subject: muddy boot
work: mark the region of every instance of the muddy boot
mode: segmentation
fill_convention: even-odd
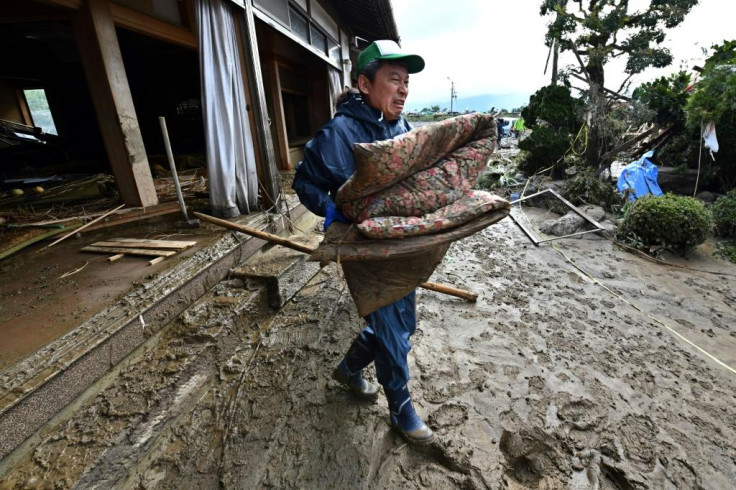
[[[344,359],[335,369],[333,373],[333,378],[344,386],[348,387],[353,394],[358,398],[363,400],[375,402],[378,397],[378,386],[368,382],[362,376],[362,371],[352,372],[348,370]]]
[[[379,387],[366,381],[362,375],[362,369],[369,365],[374,359],[375,355],[369,346],[369,341],[362,332],[351,345],[346,355],[333,373],[333,378],[350,389],[355,396],[361,399],[375,402],[378,397]]]
[[[433,431],[426,425],[416,413],[413,407],[407,386],[397,390],[392,390],[384,388],[389,404],[391,424],[392,428],[401,434],[408,443],[415,445],[427,445],[432,443],[435,438]]]

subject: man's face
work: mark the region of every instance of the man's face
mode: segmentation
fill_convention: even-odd
[[[385,118],[391,122],[399,118],[402,111],[409,92],[409,75],[406,67],[399,64],[385,63],[377,70],[373,83],[362,74],[359,78],[359,88],[369,105],[382,111]]]

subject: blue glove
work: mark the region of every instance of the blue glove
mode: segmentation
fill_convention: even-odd
[[[349,223],[348,219],[339,211],[334,203],[330,203],[326,208],[326,212],[324,224],[324,230],[325,232],[334,221],[338,221],[344,223]]]

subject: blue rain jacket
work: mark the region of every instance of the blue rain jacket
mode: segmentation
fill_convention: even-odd
[[[645,195],[651,194],[655,196],[661,196],[663,193],[658,183],[658,168],[649,159],[654,155],[654,151],[649,151],[638,160],[626,165],[621,173],[617,182],[617,188],[622,195],[627,189],[631,190],[628,199],[632,202]]]
[[[382,113],[366,104],[360,94],[350,94],[349,99],[338,107],[335,117],[318,131],[305,147],[304,158],[297,166],[293,187],[302,203],[313,213],[325,217],[327,206],[334,202],[337,191],[355,171],[355,164],[353,149],[353,143],[366,143],[393,138],[410,130],[412,126],[403,118],[390,122],[382,118]]]
[[[353,143],[367,143],[392,138],[409,131],[411,127],[403,117],[391,122],[384,120],[381,112],[367,105],[359,94],[351,94],[349,99],[338,107],[335,117],[318,131],[314,138],[307,143],[303,161],[297,166],[293,187],[302,203],[313,213],[325,217],[327,207],[333,203],[338,190],[355,171]],[[409,379],[407,357],[411,346],[409,339],[416,329],[416,311],[415,292],[410,294],[390,305],[385,306],[364,317],[369,325],[360,334],[371,351],[366,353],[368,362],[375,361],[378,381],[388,389],[395,390],[405,387]]]

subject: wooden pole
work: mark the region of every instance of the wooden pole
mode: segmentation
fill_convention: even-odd
[[[313,253],[316,249],[300,243],[280,237],[276,235],[251,228],[246,226],[233,223],[229,221],[203,214],[195,211],[194,215],[203,220],[221,226],[244,233],[257,238],[271,242],[308,254]]]
[[[310,254],[317,249],[300,243],[280,237],[276,235],[251,228],[246,226],[233,223],[229,221],[217,218],[198,212],[193,212],[197,217],[205,221],[222,226],[226,228],[241,232],[257,238],[271,242],[305,253]],[[430,282],[426,282],[419,285],[419,287],[448,295],[458,297],[474,303],[477,299],[477,294],[449,286]]]
[[[69,233],[58,239],[45,247],[43,248],[45,249],[49,248],[71,236],[79,232],[97,222],[103,219],[109,215],[124,207],[126,205],[123,204],[111,210],[80,227],[73,230]]]

